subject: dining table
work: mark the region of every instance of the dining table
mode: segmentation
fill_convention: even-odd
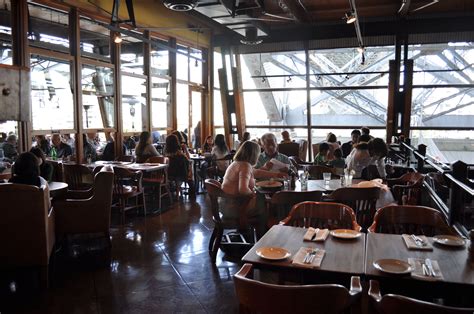
[[[48,185],[50,196],[53,198],[61,198],[66,195],[68,187],[68,184],[64,182],[54,181],[50,181],[49,183],[48,181]]]
[[[3,180],[9,180],[11,178],[12,174],[12,168],[5,168],[0,174],[0,183]]]
[[[361,276],[364,272],[365,234],[361,233],[359,237],[355,239],[339,239],[329,235],[325,241],[321,242],[304,241],[303,238],[308,229],[290,226],[275,225],[252,247],[242,259],[243,262],[253,264],[255,268],[262,270],[273,271],[280,273],[284,273],[286,277],[296,278],[297,280],[307,282],[320,282],[326,278],[330,281],[334,280],[347,282],[352,275]],[[292,259],[301,247],[316,248],[326,250],[320,267],[314,268],[310,268],[291,263]],[[256,254],[257,250],[266,247],[276,247],[286,249],[291,255],[289,258],[275,261],[266,259]]]
[[[207,160],[205,159],[210,159],[212,155],[209,154],[207,157],[205,155],[197,154],[190,154],[190,159],[192,160],[193,164],[193,175],[196,193],[198,194],[201,192],[200,187],[200,182],[199,171],[203,162]]]
[[[433,297],[437,296],[446,298],[447,296],[459,298],[464,293],[471,296],[474,295],[474,258],[469,258],[468,248],[470,244],[470,240],[465,240],[466,245],[458,247],[452,247],[435,243],[434,237],[426,237],[428,244],[433,250],[418,250],[408,249],[401,235],[374,233],[368,233],[366,242],[365,263],[365,267],[364,272],[367,279],[375,279],[392,292],[408,293],[422,298],[428,296]],[[427,258],[438,263],[443,279],[434,281],[430,278],[416,277],[409,274],[397,274],[397,275],[386,273],[378,269],[374,266],[374,262],[383,259],[390,259],[401,260],[407,262],[408,258],[412,258],[424,260]]]
[[[327,182],[324,180],[313,180],[311,179],[307,181],[307,187],[305,188],[302,187],[300,180],[295,181],[295,188],[290,187],[286,187],[283,185],[281,190],[285,190],[299,192],[303,192],[320,191],[324,193],[328,193],[345,186],[341,184],[341,179],[332,179]],[[257,183],[256,191],[262,194],[273,194],[278,190],[272,189],[267,189],[259,187]],[[358,184],[361,180],[354,179],[353,184]]]

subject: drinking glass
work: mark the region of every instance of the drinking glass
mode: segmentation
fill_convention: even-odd
[[[325,182],[326,185],[329,185],[329,181],[331,180],[331,173],[329,173],[325,172],[324,174],[323,172],[323,178]]]
[[[306,173],[301,173],[300,176],[301,190],[307,190],[307,178],[305,174]]]

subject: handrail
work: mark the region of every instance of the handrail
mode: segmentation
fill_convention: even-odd
[[[471,188],[462,182],[455,178],[452,174],[448,173],[444,175],[455,184],[457,185],[467,193],[471,195],[472,196],[474,196],[474,189]]]

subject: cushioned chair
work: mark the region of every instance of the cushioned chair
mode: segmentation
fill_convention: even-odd
[[[310,166],[314,164],[310,162],[307,162],[303,160],[299,157],[295,156],[290,156],[289,159],[295,169],[300,170],[301,170],[305,167],[303,166]]]
[[[323,198],[324,201],[342,203],[352,208],[356,214],[358,224],[362,226],[363,230],[366,230],[372,224],[376,209],[376,205],[380,192],[380,188],[376,187],[361,188],[359,187],[344,187],[336,190],[327,196]]]
[[[402,176],[398,178],[392,179],[387,179],[387,184],[392,190],[392,192],[399,205],[421,205],[421,196],[423,184],[426,175],[415,172],[410,172],[412,173],[407,173]]]
[[[359,277],[352,276],[350,290],[341,285],[332,284],[310,285],[278,285],[266,283],[253,279],[253,268],[252,264],[244,264],[242,268],[234,276],[234,284],[240,307],[241,313],[259,313],[266,314],[283,313],[306,314],[310,313],[319,314],[345,313],[354,304],[359,300],[362,290]]]
[[[470,314],[474,313],[474,308],[457,308],[439,305],[399,295],[389,294],[382,296],[378,281],[370,280],[369,297],[371,305],[376,311],[377,313],[386,314],[412,313],[421,314]]]
[[[327,228],[331,230],[336,229],[351,229],[357,231],[361,231],[361,226],[357,223],[354,211],[349,207],[343,204],[326,202],[318,202],[306,201],[295,205],[288,216],[280,224],[299,227]]]
[[[299,157],[300,153],[300,144],[296,143],[281,143],[283,144],[278,144],[278,151],[283,154],[289,157],[290,156],[295,156]]]
[[[440,212],[432,208],[421,206],[412,206],[407,205],[403,206],[387,206],[379,209],[375,215],[373,224],[368,228],[369,232],[395,234],[413,234],[431,236],[442,234],[456,235],[456,233],[446,222]]]
[[[39,269],[41,286],[48,287],[48,269],[55,242],[55,212],[51,207],[48,186],[37,187],[28,185],[6,183],[0,185],[0,198],[2,203],[2,207],[0,223],[0,269],[4,270],[34,268]]]
[[[245,230],[252,227],[254,235],[254,240],[256,239],[254,227],[257,223],[256,219],[247,216],[247,209],[252,197],[233,196],[227,194],[222,191],[220,182],[213,179],[206,179],[205,184],[211,203],[212,216],[214,223],[214,228],[209,243],[209,254],[210,252],[212,262],[215,263],[217,254],[221,244],[223,234],[225,229],[234,229]],[[238,207],[239,213],[238,218],[232,218],[222,217],[219,206],[219,199],[223,199],[234,200],[242,205]]]
[[[154,171],[144,174],[143,181],[144,185],[149,185],[153,187],[153,192],[156,192],[158,200],[158,208],[162,209],[162,197],[168,196],[170,203],[172,203],[172,196],[170,190],[169,180],[168,179],[167,168],[158,171]],[[169,164],[169,158],[162,156],[155,156],[147,159],[145,162],[150,163]],[[155,193],[152,194],[155,196]]]

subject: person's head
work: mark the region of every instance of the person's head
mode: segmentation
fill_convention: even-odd
[[[182,143],[186,144],[186,142],[185,137],[184,137],[182,132],[175,130],[177,131],[173,131],[171,134],[175,135],[178,139],[179,144],[180,143]]]
[[[368,142],[369,150],[370,155],[379,158],[379,159],[387,156],[388,152],[388,149],[386,144],[384,140],[380,138],[374,138]]]
[[[40,175],[39,164],[38,158],[33,154],[29,152],[26,152],[19,155],[15,162],[13,171],[14,175],[24,177],[37,177]]]
[[[260,146],[256,143],[252,141],[245,141],[239,148],[236,153],[234,157],[234,161],[244,161],[249,163],[253,166],[256,164],[260,154]]]
[[[363,135],[369,135],[370,133],[370,129],[367,127],[361,127],[362,136]]]
[[[60,134],[56,133],[52,135],[51,140],[53,145],[57,147],[61,144],[61,138]]]
[[[178,138],[175,134],[170,134],[170,135],[166,137],[166,141],[165,152],[167,154],[176,154],[181,148]]]
[[[369,148],[369,146],[367,142],[360,142],[354,147],[358,150],[368,150]]]
[[[336,135],[330,132],[331,133],[328,133],[326,140],[327,142],[331,143],[335,143],[337,142],[337,138]]]
[[[214,145],[222,152],[224,152],[228,151],[228,150],[224,135],[222,134],[217,134],[215,137],[214,141]]]
[[[8,143],[12,144],[16,144],[17,142],[17,136],[13,134],[12,134],[8,136],[6,140]]]
[[[142,131],[139,137],[139,145],[143,145],[144,146],[148,144],[151,144],[151,136],[149,132],[145,131],[143,133]]]
[[[330,148],[328,143],[322,142],[324,143],[319,144],[319,154],[324,155],[326,155],[328,152]]]
[[[290,135],[288,131],[285,130],[281,132],[281,133],[283,140],[290,140]]]
[[[333,152],[335,158],[338,159],[342,158],[343,153],[341,149],[339,148],[338,148],[334,150],[334,154]]]
[[[91,132],[87,133],[87,138],[90,140],[95,140],[97,136],[97,133],[95,132]]]
[[[244,132],[243,135],[242,140],[243,142],[246,141],[250,140],[250,133],[248,132]]]
[[[359,143],[365,142],[363,143],[368,143],[370,140],[371,139],[369,135],[365,134],[362,134],[359,138]]]
[[[45,161],[45,157],[44,153],[42,149],[38,147],[33,147],[30,151],[30,153],[34,154],[38,159],[39,163],[39,165],[43,164]]]
[[[266,133],[262,136],[261,140],[263,147],[264,150],[266,154],[271,156],[276,154],[277,152],[277,141],[275,135],[272,133]]]
[[[3,142],[5,142],[7,137],[7,134],[5,132],[1,132],[0,135],[0,143]]]
[[[355,144],[359,142],[359,137],[360,139],[361,134],[360,130],[356,129],[354,129],[351,133],[351,140],[353,144]]]
[[[207,146],[212,146],[213,144],[213,137],[211,136],[207,136],[205,140],[205,144],[209,145]]]

